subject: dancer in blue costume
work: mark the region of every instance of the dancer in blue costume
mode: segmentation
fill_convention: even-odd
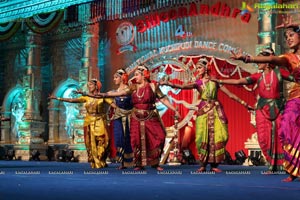
[[[115,97],[114,102],[115,106],[113,114],[111,118],[113,127],[114,139],[115,146],[117,149],[117,161],[121,163],[121,166],[117,169],[124,169],[133,165],[133,152],[131,147],[130,138],[130,132],[129,128],[130,118],[130,114],[133,107],[131,99],[131,95],[126,95],[128,96],[123,96]],[[118,84],[118,89],[115,91],[125,91],[129,90],[128,81],[128,75],[124,69],[118,69],[114,75],[114,81],[117,86]]]

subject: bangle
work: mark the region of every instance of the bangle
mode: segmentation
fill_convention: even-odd
[[[223,82],[220,78],[218,82],[221,84],[223,83]]]
[[[245,55],[244,62],[247,63],[252,62],[253,61],[251,57],[248,55],[246,57]]]
[[[244,101],[242,100],[241,100],[240,103],[245,106],[248,104]]]
[[[55,99],[59,100],[57,101],[60,101],[62,99],[59,97]]]

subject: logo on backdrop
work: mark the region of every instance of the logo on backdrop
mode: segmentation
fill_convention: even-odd
[[[254,9],[249,5],[245,2],[242,2],[241,15],[245,15],[243,14],[248,13],[254,12]]]
[[[116,31],[116,40],[117,42],[121,47],[118,49],[117,54],[120,54],[126,51],[133,51],[135,52],[137,47],[134,45],[132,45],[132,43],[134,39],[134,25],[129,22],[122,22],[118,27]]]
[[[243,1],[242,4],[241,10],[241,15],[243,15],[247,13],[251,13],[256,11],[257,9],[260,12],[272,14],[272,13],[275,14],[294,13],[298,13],[299,11],[300,5],[297,3],[287,3],[265,2],[254,3],[251,7],[247,2]]]

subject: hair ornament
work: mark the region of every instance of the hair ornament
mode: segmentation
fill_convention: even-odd
[[[124,74],[126,74],[126,71],[123,69],[119,69],[116,71],[116,75],[121,76]]]
[[[197,61],[196,65],[199,64],[205,66],[208,64],[208,60],[205,58],[201,58]]]
[[[95,84],[97,91],[101,91],[100,90],[102,86],[102,84],[98,79],[94,78],[89,81],[92,82]]]
[[[137,70],[141,72],[145,78],[149,80],[150,78],[150,72],[148,68],[145,66],[141,65],[137,67]]]

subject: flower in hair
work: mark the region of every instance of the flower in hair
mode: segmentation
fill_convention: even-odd
[[[141,71],[148,70],[148,68],[142,65],[140,66],[138,66],[137,69]]]
[[[208,62],[209,61],[205,58],[200,58],[197,62],[197,64],[200,64],[206,66]]]

